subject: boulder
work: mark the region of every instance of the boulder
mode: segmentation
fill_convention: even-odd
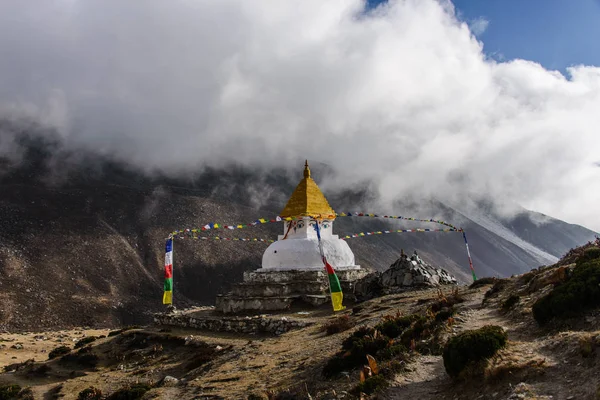
[[[416,252],[409,258],[403,251],[400,258],[393,263],[388,269],[381,273],[372,273],[361,279],[356,282],[354,293],[357,300],[361,301],[387,294],[420,287],[437,287],[443,285],[453,285],[457,284],[457,279],[443,269],[438,267],[431,266],[421,259]]]

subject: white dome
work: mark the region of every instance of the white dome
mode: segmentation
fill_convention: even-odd
[[[283,270],[304,270],[323,269],[324,267],[318,248],[318,241],[314,238],[295,238],[297,239],[280,240],[273,243],[268,247],[263,255],[262,262],[262,269]],[[332,265],[334,269],[357,268],[354,255],[346,242],[334,236],[322,240],[324,252],[328,262]]]

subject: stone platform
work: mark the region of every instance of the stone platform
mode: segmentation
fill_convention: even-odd
[[[230,293],[216,297],[215,311],[226,313],[276,311],[290,309],[293,304],[308,306],[319,306],[330,302],[328,277],[324,269],[312,270],[295,270],[291,269],[281,270],[258,269],[258,270],[244,273],[243,282],[234,285]],[[341,285],[345,300],[354,301],[354,283],[368,274],[365,270],[358,267],[342,268],[335,271]]]

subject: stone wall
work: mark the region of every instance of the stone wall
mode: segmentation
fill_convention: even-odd
[[[306,327],[313,323],[309,321],[298,320],[285,317],[271,317],[263,315],[259,316],[237,317],[213,316],[198,316],[193,313],[184,313],[168,313],[156,314],[154,317],[154,322],[159,325],[173,326],[203,330],[221,332],[227,332],[249,334],[257,334],[280,335],[291,330]]]

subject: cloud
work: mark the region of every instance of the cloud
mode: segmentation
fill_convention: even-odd
[[[50,2],[4,1],[0,5],[0,116],[35,118],[58,129],[70,146],[82,146],[123,159],[147,169],[190,170],[209,165],[218,167],[234,161],[242,165],[289,166],[304,157],[330,164],[339,172],[329,185],[348,186],[359,180],[372,181],[386,200],[410,193],[460,200],[463,194],[488,196],[499,201],[513,201],[540,212],[600,229],[600,216],[592,212],[600,200],[599,169],[593,166],[600,151],[596,128],[600,122],[600,67],[572,66],[567,77],[526,60],[496,61],[486,57],[468,25],[457,18],[450,2],[429,0],[394,0],[365,14],[362,0],[306,0],[300,4],[289,2],[226,0],[216,2],[193,0],[126,2],[118,0],[61,0]]]
[[[479,36],[483,34],[487,29],[489,25],[489,21],[483,17],[479,17],[469,22],[469,27],[474,35]]]

